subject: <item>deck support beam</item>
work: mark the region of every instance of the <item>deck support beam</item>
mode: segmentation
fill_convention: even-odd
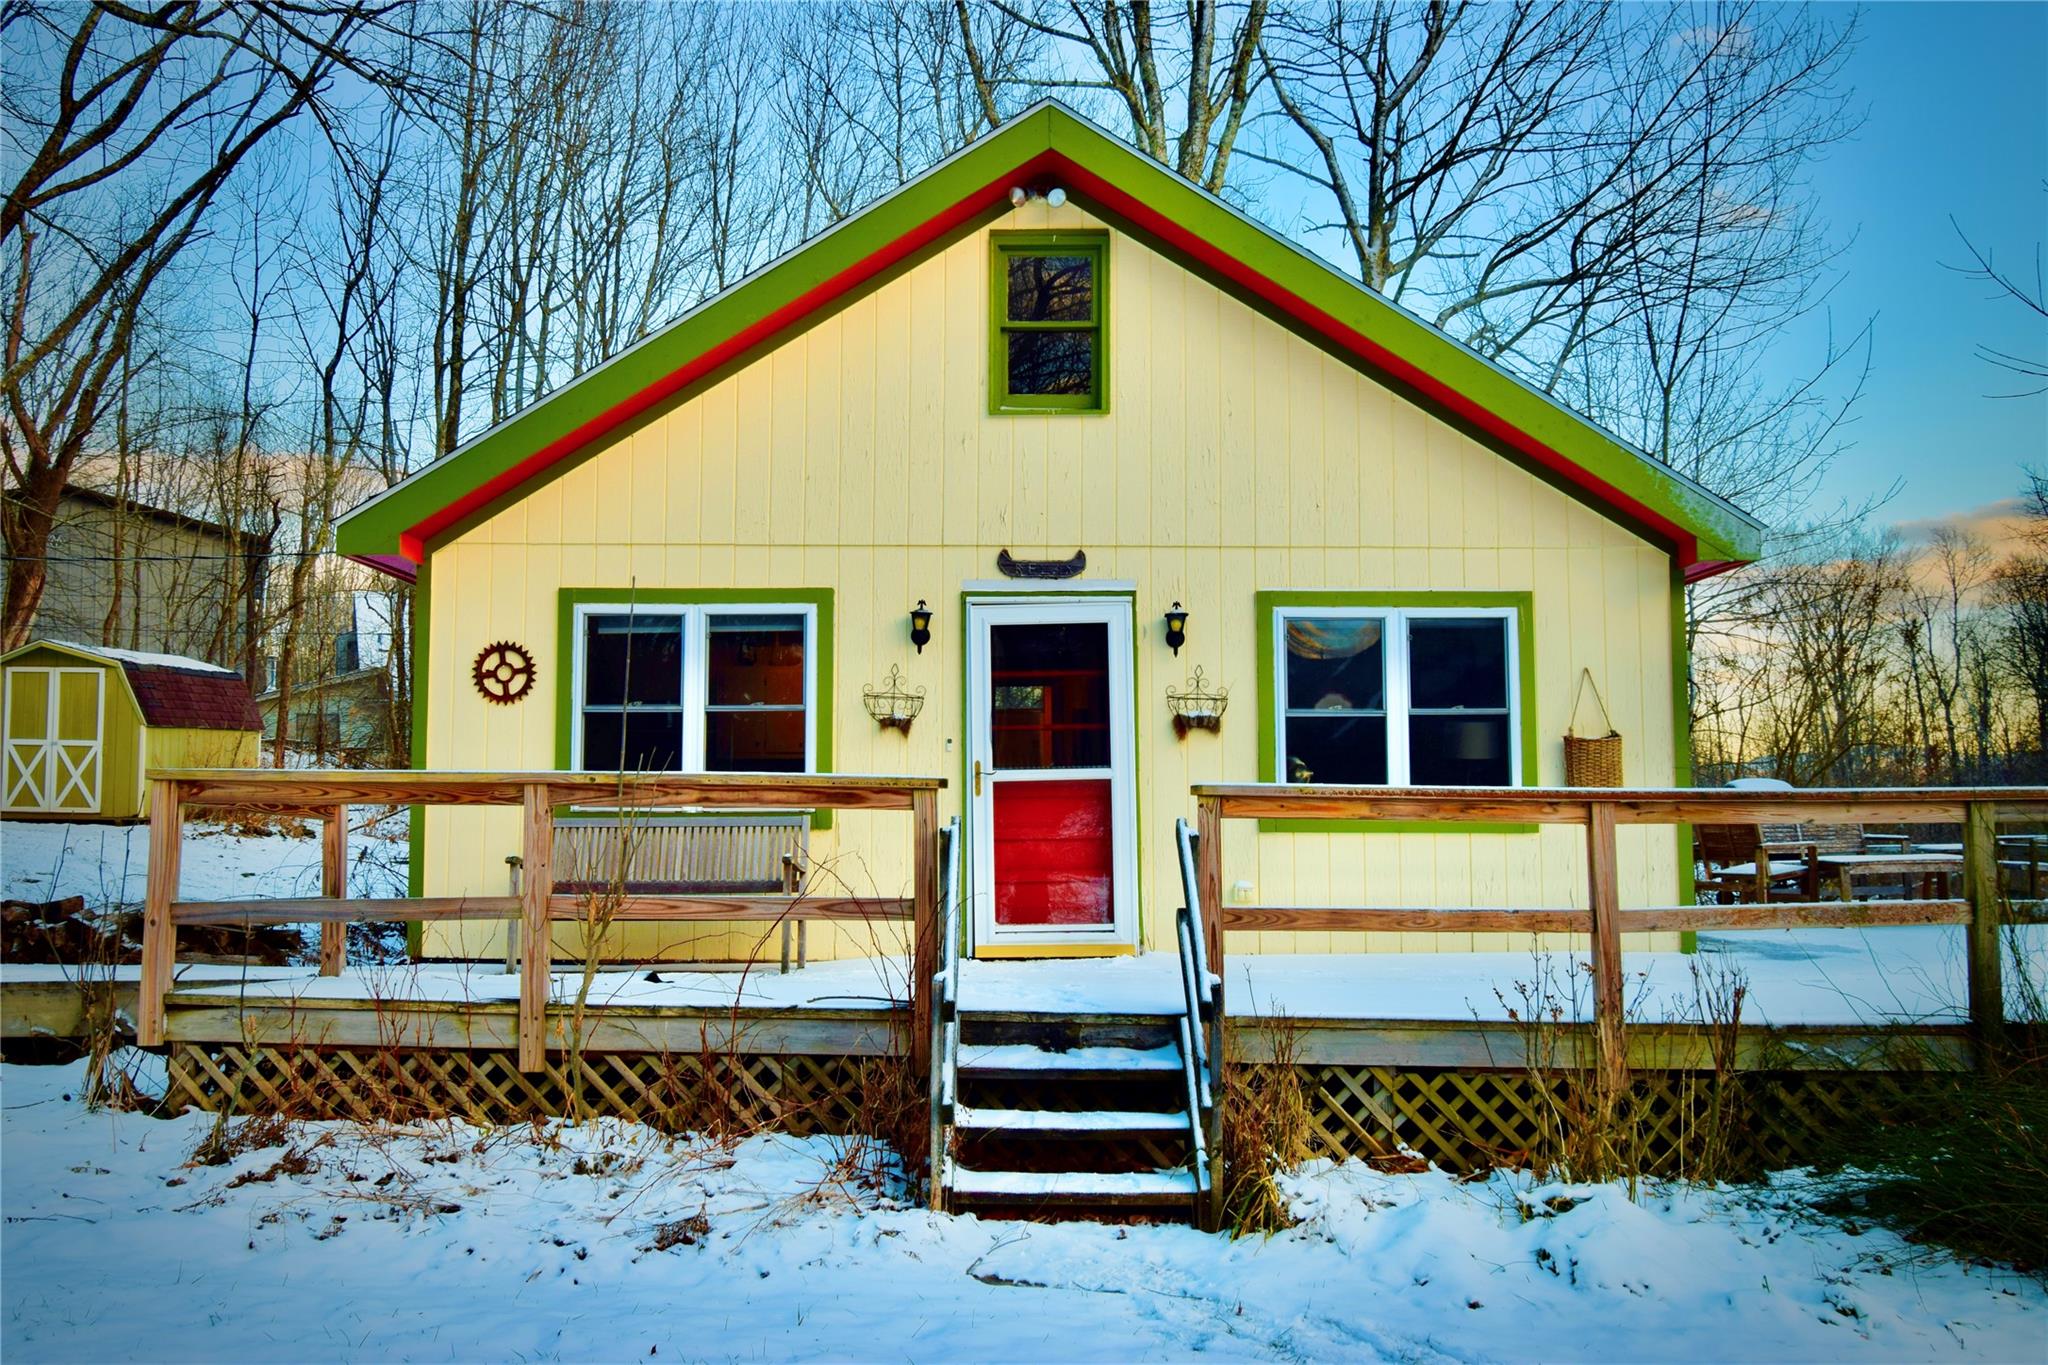
[[[913,1069],[921,1073],[929,1072],[934,979],[939,967],[939,872],[938,861],[939,825],[935,790],[919,790],[912,794],[913,851],[912,960],[908,990],[911,1005],[910,1048]]]
[[[1619,934],[1619,877],[1614,806],[1596,801],[1588,806],[1587,833],[1589,902],[1592,917],[1591,950],[1597,1059],[1603,1087],[1609,1097],[1619,1096],[1630,1082],[1623,1013],[1622,953]]]
[[[137,1017],[137,1042],[148,1048],[165,1043],[166,1021],[165,998],[173,981],[177,932],[170,912],[179,884],[182,844],[181,790],[177,780],[152,779],[149,824],[150,834]]]
[[[1997,835],[1997,807],[1981,800],[1967,805],[1963,823],[1964,897],[1971,909],[1967,932],[1967,988],[1970,1019],[1979,1043],[1989,1048],[2002,1041],[2005,1029],[2001,950],[2002,912]]]
[[[549,903],[554,881],[552,872],[553,808],[548,787],[533,783],[524,789],[521,896],[522,908],[520,986],[518,1032],[518,1065],[523,1072],[537,1073],[545,1068],[546,1009],[550,984],[551,935],[549,925]]]
[[[322,829],[322,896],[339,900],[347,896],[347,805],[337,805],[327,813]],[[330,977],[339,976],[345,963],[347,924],[339,921],[323,921],[320,925],[319,975]]]

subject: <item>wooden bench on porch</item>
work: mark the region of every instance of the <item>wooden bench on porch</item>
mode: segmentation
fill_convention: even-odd
[[[734,895],[781,893],[796,896],[802,889],[809,823],[808,812],[725,815],[592,815],[560,818],[555,824],[555,895],[606,893],[655,896]],[[780,970],[787,974],[791,965],[792,919],[783,919],[780,928]],[[795,961],[799,970],[806,964],[807,921],[794,920]],[[508,933],[508,964],[516,959],[516,920]]]

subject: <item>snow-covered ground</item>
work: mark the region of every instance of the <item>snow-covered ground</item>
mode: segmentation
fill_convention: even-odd
[[[0,820],[0,897],[44,902],[79,894],[92,909],[141,905],[146,892],[149,826]],[[303,837],[279,832],[241,833],[220,824],[188,821],[182,849],[180,894],[183,899],[208,900],[316,896],[320,888],[320,844],[317,827],[308,822]],[[350,895],[388,898],[405,895],[408,849],[404,814],[371,820],[375,810],[357,807],[351,814]]]
[[[757,1136],[730,1150],[610,1123],[484,1132],[462,1125],[418,1125],[395,1131],[309,1124],[219,1167],[186,1164],[211,1120],[87,1112],[76,1100],[79,1068],[0,1067],[1,1353],[7,1360],[952,1359],[1120,1360],[1193,1356],[1294,1360],[1755,1359],[2040,1361],[2048,1358],[2048,1295],[2038,1283],[1995,1268],[1972,1267],[1809,1212],[1797,1179],[1760,1191],[1652,1187],[1633,1205],[1619,1187],[1539,1187],[1510,1174],[1471,1183],[1321,1163],[1286,1182],[1302,1224],[1269,1239],[1228,1240],[1181,1228],[999,1222],[921,1212],[863,1181],[839,1140]]]

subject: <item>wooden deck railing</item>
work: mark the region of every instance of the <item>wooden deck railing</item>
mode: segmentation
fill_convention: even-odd
[[[2048,788],[1802,790],[1798,791],[1475,788],[1375,788],[1258,784],[1195,786],[1198,814],[1196,887],[1211,971],[1225,977],[1224,934],[1227,930],[1453,931],[1585,934],[1590,938],[1596,1057],[1604,1077],[1614,1085],[1627,1081],[1620,935],[1626,932],[1816,926],[1863,927],[1944,924],[1967,926],[1968,1015],[1979,1035],[1994,1035],[2005,1026],[2000,939],[2004,922],[2043,922],[2039,904],[2008,905],[1999,885],[1998,822],[2048,818]],[[1223,900],[1223,820],[1265,819],[1367,821],[1468,821],[1574,825],[1584,829],[1587,893],[1582,908],[1488,908],[1232,905]],[[1616,833],[1620,825],[1749,824],[1803,822],[1868,822],[1961,825],[1963,895],[1949,899],[1629,907],[1621,905]]]
[[[810,774],[616,775],[551,772],[491,773],[223,769],[151,772],[150,844],[137,1029],[139,1043],[152,1047],[166,1041],[165,998],[173,981],[178,926],[192,924],[320,923],[320,972],[335,976],[343,966],[346,924],[353,921],[520,920],[519,1065],[530,1072],[544,1068],[550,961],[549,922],[583,918],[588,897],[554,892],[553,847],[556,807],[580,804],[611,809],[706,808],[724,811],[813,809],[905,811],[912,817],[913,883],[910,897],[783,895],[625,895],[607,898],[603,912],[612,921],[908,920],[912,923],[911,1047],[921,1057],[929,1029],[930,985],[937,961],[938,857],[937,795],[944,779]],[[346,814],[350,804],[506,806],[523,809],[521,895],[352,899],[346,894]],[[191,811],[307,817],[324,820],[320,897],[206,902],[177,899],[184,818]]]

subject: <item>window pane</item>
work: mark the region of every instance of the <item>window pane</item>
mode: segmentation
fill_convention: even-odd
[[[1108,653],[1108,628],[1099,622],[1064,625],[998,625],[991,628],[991,721],[994,763],[997,769],[1107,767],[1110,761]]]
[[[800,705],[804,704],[804,621],[800,615],[712,615],[707,618],[709,704],[713,706],[781,704]]]
[[[586,618],[583,702],[588,705],[617,705],[629,702],[676,705],[681,702],[683,642],[681,616],[593,615]]]
[[[805,716],[802,710],[763,711],[759,710],[710,712],[706,717],[706,770],[716,772],[805,772]]]
[[[1411,705],[1418,709],[1505,708],[1508,704],[1506,621],[1497,618],[1468,620],[1413,619],[1409,626]]]
[[[1509,717],[1498,715],[1445,715],[1414,716],[1410,721],[1410,774],[1412,784],[1426,786],[1507,786],[1511,781]]]
[[[1014,321],[1092,321],[1094,314],[1094,276],[1092,255],[1058,255],[1012,254],[1008,256],[1008,319]]]
[[[1012,395],[1090,395],[1093,391],[1093,363],[1094,333],[1086,331],[1032,331],[1007,333],[1008,353],[1008,392]]]
[[[1287,706],[1291,709],[1382,710],[1385,705],[1384,670],[1384,622],[1378,619],[1285,617]]]
[[[678,710],[654,711],[588,712],[583,719],[583,768],[594,771],[651,772],[679,771],[682,766],[682,713]]]
[[[1352,785],[1383,785],[1387,780],[1386,718],[1379,716],[1336,715],[1326,716],[1289,716],[1285,719],[1285,756],[1282,779],[1289,782]]]

